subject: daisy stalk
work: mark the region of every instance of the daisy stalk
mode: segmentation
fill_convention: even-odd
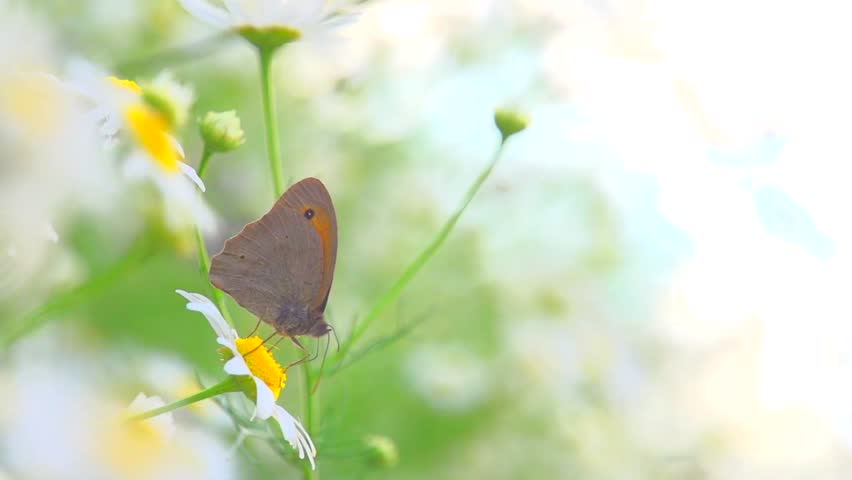
[[[529,120],[523,114],[507,109],[498,109],[494,115],[494,122],[501,135],[501,140],[491,159],[486,165],[468,189],[459,206],[429,243],[408,266],[393,285],[376,301],[361,321],[355,325],[347,341],[343,343],[335,358],[336,363],[343,361],[354,345],[363,335],[374,321],[383,313],[385,309],[396,301],[413,278],[441,247],[480,188],[490,175],[502,155],[507,140],[513,135],[522,131],[527,127]]]
[[[266,141],[268,157],[276,199],[284,193],[284,179],[278,132],[278,123],[274,91],[272,83],[272,59],[278,47],[258,46],[259,65]]]
[[[228,377],[219,383],[187,397],[169,404],[141,413],[128,417],[127,421],[140,421],[166,413],[222,394],[242,391],[242,387],[235,377]]]

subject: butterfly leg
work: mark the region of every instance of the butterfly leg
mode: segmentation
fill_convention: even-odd
[[[261,321],[259,318],[254,328],[246,337],[250,337],[254,335],[258,330],[260,326],[261,322]]]
[[[278,334],[278,332],[273,332],[273,333],[261,342],[258,346],[254,348],[250,351],[242,355],[245,357],[252,353],[262,346],[274,336]]]

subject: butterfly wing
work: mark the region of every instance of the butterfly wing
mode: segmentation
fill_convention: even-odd
[[[329,193],[320,180],[313,178],[306,178],[292,186],[282,197],[284,204],[302,213],[305,217],[311,212],[311,222],[319,237],[322,248],[322,276],[320,288],[310,302],[311,307],[321,313],[325,308],[333,279],[337,252],[337,228],[336,213]]]
[[[240,233],[226,241],[222,251],[212,259],[210,279],[214,286],[228,293],[242,306],[262,320],[291,335],[311,333],[311,327],[321,319],[330,288],[336,254],[336,219],[328,192],[319,180],[309,178],[299,182],[285,192],[268,213],[256,221],[248,224]]]

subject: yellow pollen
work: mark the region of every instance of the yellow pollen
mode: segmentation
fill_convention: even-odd
[[[253,375],[259,378],[271,389],[276,400],[278,399],[281,389],[284,388],[286,380],[286,374],[282,367],[274,358],[268,349],[262,345],[262,340],[258,335],[246,338],[237,338],[236,343],[238,351],[243,355],[249,369]]]
[[[130,129],[136,140],[158,163],[164,170],[170,173],[177,173],[179,169],[179,154],[169,136],[169,124],[162,115],[141,104],[134,104],[126,109],[125,116]]]
[[[130,92],[138,94],[142,92],[142,88],[134,81],[126,79],[123,79],[113,76],[106,77],[112,84]]]

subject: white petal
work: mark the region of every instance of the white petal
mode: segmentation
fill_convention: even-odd
[[[180,143],[174,136],[168,135],[167,136],[172,146],[177,152],[179,155],[181,159],[185,159],[185,153]]]
[[[109,108],[104,107],[98,110],[98,114],[102,115],[105,111],[107,116],[104,116],[101,126],[99,130],[102,136],[107,137],[114,137],[121,130],[122,124],[122,120],[116,115],[111,114]]]
[[[230,14],[232,25],[242,25],[247,23],[251,23],[244,12],[242,2],[239,0],[223,0],[225,7]],[[247,5],[250,7],[253,5]]]
[[[244,375],[251,375],[251,372],[246,363],[243,357],[239,353],[225,363],[224,368],[225,372],[231,375],[241,376]]]
[[[315,463],[316,449],[309,435],[300,422],[282,407],[275,405],[273,416],[279,424],[285,439],[289,442],[292,447],[298,450],[299,454],[299,458],[304,458],[306,452],[313,469],[315,469]]]
[[[102,82],[108,75],[105,70],[81,58],[75,58],[70,61],[66,68],[66,80],[64,83],[67,88],[91,101],[96,102],[103,96],[103,92],[101,88]]]
[[[213,233],[217,230],[217,221],[216,216],[212,209],[207,204],[200,195],[195,195],[190,202],[189,206],[194,220],[199,229],[206,234]]]
[[[182,162],[178,162],[181,171],[185,175],[197,185],[202,192],[206,191],[205,185],[194,169],[189,165]]]
[[[214,6],[205,0],[179,0],[182,6],[192,15],[200,20],[205,22],[213,26],[221,28],[226,28],[230,27],[230,21],[228,13],[224,10]]]
[[[197,293],[191,293],[181,290],[176,290],[176,292],[188,300],[187,309],[201,313],[205,316],[218,337],[228,340],[233,341],[237,338],[236,333],[230,325],[225,320],[214,304],[206,297]]]
[[[142,413],[164,406],[165,402],[158,396],[147,397],[143,392],[140,392],[126,409],[129,414],[137,414]],[[175,432],[176,428],[171,411],[150,418],[143,421],[153,426],[167,437],[171,436]]]
[[[49,240],[54,243],[58,243],[59,239],[59,236],[52,224],[46,222],[45,226],[46,234]]]
[[[267,419],[272,415],[275,408],[276,407],[274,395],[270,388],[260,379],[258,377],[252,376],[256,385],[256,407],[252,417],[252,421],[255,416],[261,419]]]
[[[285,24],[302,28],[317,24],[321,22],[325,14],[325,0],[288,0],[285,5],[285,10],[281,13],[282,17],[278,21]]]
[[[154,171],[151,167],[151,163],[144,154],[137,150],[129,155],[123,166],[123,173],[127,179],[136,180],[148,177],[152,177]]]

